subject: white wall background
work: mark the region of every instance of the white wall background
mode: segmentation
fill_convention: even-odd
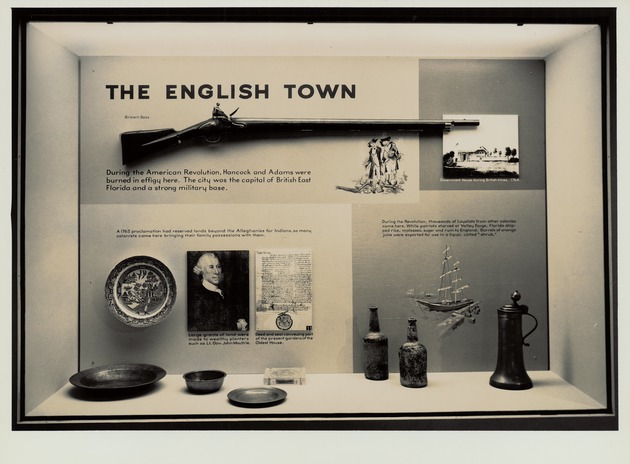
[[[26,65],[28,70],[26,96],[25,199],[26,206],[24,231],[25,249],[25,305],[28,309],[25,315],[25,360],[26,411],[30,410],[67,382],[69,373],[76,369],[78,353],[77,331],[78,323],[77,301],[78,251],[77,247],[78,235],[78,129],[79,125],[78,58],[62,46],[52,41],[36,28],[28,27],[29,46]]]
[[[606,397],[605,331],[606,327],[605,284],[602,271],[604,254],[602,164],[601,88],[600,55],[600,33],[597,28],[547,58],[547,173],[548,177],[549,267],[550,341],[550,366],[552,370],[604,404]]]

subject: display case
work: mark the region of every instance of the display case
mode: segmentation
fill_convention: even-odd
[[[446,9],[18,9],[14,9],[14,250],[14,430],[87,428],[230,429],[617,429],[615,170],[615,9],[560,9]],[[522,321],[524,367],[532,381],[532,388],[495,388],[489,381],[504,345],[499,310],[526,307],[538,322]],[[418,335],[428,354],[427,387],[407,388],[400,383],[398,349],[407,339],[407,320],[418,320]],[[371,381],[364,375],[370,306],[379,307],[379,330],[388,336],[387,378]],[[187,391],[184,373],[211,369],[228,373],[218,391],[203,395]],[[267,370],[300,372],[299,380],[265,382]],[[229,128],[221,142],[207,130],[223,125]],[[124,386],[103,389],[104,372]],[[226,318],[207,316],[206,307],[225,310]],[[437,294],[446,287],[460,307]],[[203,126],[202,141],[185,139]],[[122,366],[154,366],[130,374]]]

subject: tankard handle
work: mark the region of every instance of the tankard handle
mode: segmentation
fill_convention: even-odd
[[[527,312],[526,312],[522,314],[533,318],[535,322],[535,325],[532,330],[531,330],[524,336],[523,337],[523,345],[526,346],[530,346],[530,344],[525,342],[525,339],[530,335],[536,330],[538,326],[538,322],[535,316]]]

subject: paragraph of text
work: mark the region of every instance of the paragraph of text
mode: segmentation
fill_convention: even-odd
[[[157,170],[123,169],[117,170],[107,169],[105,177],[105,190],[113,192],[145,191],[149,192],[199,192],[203,193],[222,192],[235,187],[244,188],[255,186],[277,184],[298,186],[309,185],[312,181],[312,172],[308,170],[292,170],[269,168],[256,170],[252,169],[205,169],[169,169]]]
[[[243,238],[266,237],[275,234],[312,234],[312,229],[266,228],[254,228],[246,227],[240,228],[189,228],[185,229],[173,228],[168,229],[158,228],[120,228],[116,230],[116,238],[121,239],[167,239],[212,238]]]
[[[494,237],[501,234],[512,234],[516,232],[517,228],[517,221],[514,219],[468,219],[462,220],[458,219],[444,220],[397,219],[395,220],[382,220],[382,236],[395,238],[400,237]]]

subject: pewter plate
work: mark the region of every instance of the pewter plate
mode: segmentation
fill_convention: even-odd
[[[105,288],[105,294],[110,312],[120,321],[129,326],[136,327],[145,327],[152,326],[162,321],[169,313],[175,302],[176,294],[176,288],[175,281],[171,272],[163,263],[156,259],[148,256],[134,256],[121,261],[109,274]]]
[[[81,371],[70,377],[69,382],[76,387],[85,390],[95,392],[120,392],[150,385],[160,380],[166,375],[166,371],[160,367],[154,365],[144,364],[117,364],[97,367]]]
[[[284,401],[287,395],[285,391],[281,389],[273,387],[254,387],[252,388],[240,388],[229,392],[227,396],[231,403],[237,406],[255,408],[274,406]]]

